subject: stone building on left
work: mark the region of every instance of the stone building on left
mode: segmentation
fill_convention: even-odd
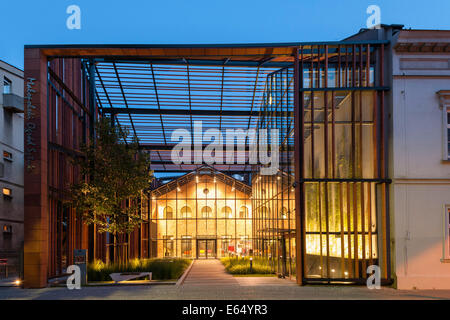
[[[7,263],[10,274],[19,272],[24,233],[24,176],[23,172],[24,162],[24,101],[23,97],[24,83],[24,75],[23,71],[5,62],[0,60],[0,173],[0,258],[3,265],[0,268],[0,277],[4,276],[4,264]]]

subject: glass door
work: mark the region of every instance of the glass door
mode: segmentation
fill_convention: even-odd
[[[201,239],[197,240],[197,258],[202,259],[215,258],[216,256],[216,240],[206,239]]]
[[[197,258],[201,259],[202,258],[207,258],[207,240],[197,240]]]
[[[216,240],[207,240],[207,258],[215,258],[216,256]]]

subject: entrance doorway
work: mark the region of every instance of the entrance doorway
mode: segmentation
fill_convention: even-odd
[[[216,258],[216,239],[198,239],[197,242],[197,258],[200,259]]]

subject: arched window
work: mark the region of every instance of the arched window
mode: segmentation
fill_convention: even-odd
[[[232,218],[232,209],[228,206],[226,206],[222,208],[221,213],[222,211],[222,216],[226,218]]]
[[[172,207],[168,206],[166,206],[163,211],[163,218],[166,219],[172,219],[173,217],[173,211]]]
[[[248,208],[245,206],[241,206],[239,213],[239,218],[248,218]]]
[[[280,219],[288,219],[288,211],[286,207],[283,207],[280,212]]]
[[[201,210],[201,217],[204,218],[208,218],[212,217],[212,209],[208,206],[204,206]]]
[[[190,207],[186,206],[185,206],[181,208],[180,212],[181,218],[191,218],[192,216],[192,211]]]
[[[269,218],[270,212],[270,210],[266,207],[265,206],[261,208],[260,214],[262,218]]]

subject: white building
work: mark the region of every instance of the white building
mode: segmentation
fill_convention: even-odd
[[[450,31],[401,30],[394,38],[392,53],[392,69],[393,73],[392,96],[391,168],[391,175],[393,182],[391,190],[392,250],[397,289],[450,289],[450,109]]]
[[[20,249],[23,241],[23,219],[24,191],[23,187],[24,181],[23,169],[24,163],[24,139],[23,92],[24,88],[23,75],[23,71],[16,68],[0,60],[0,178],[0,259],[8,259],[8,265],[16,265],[18,261]]]

